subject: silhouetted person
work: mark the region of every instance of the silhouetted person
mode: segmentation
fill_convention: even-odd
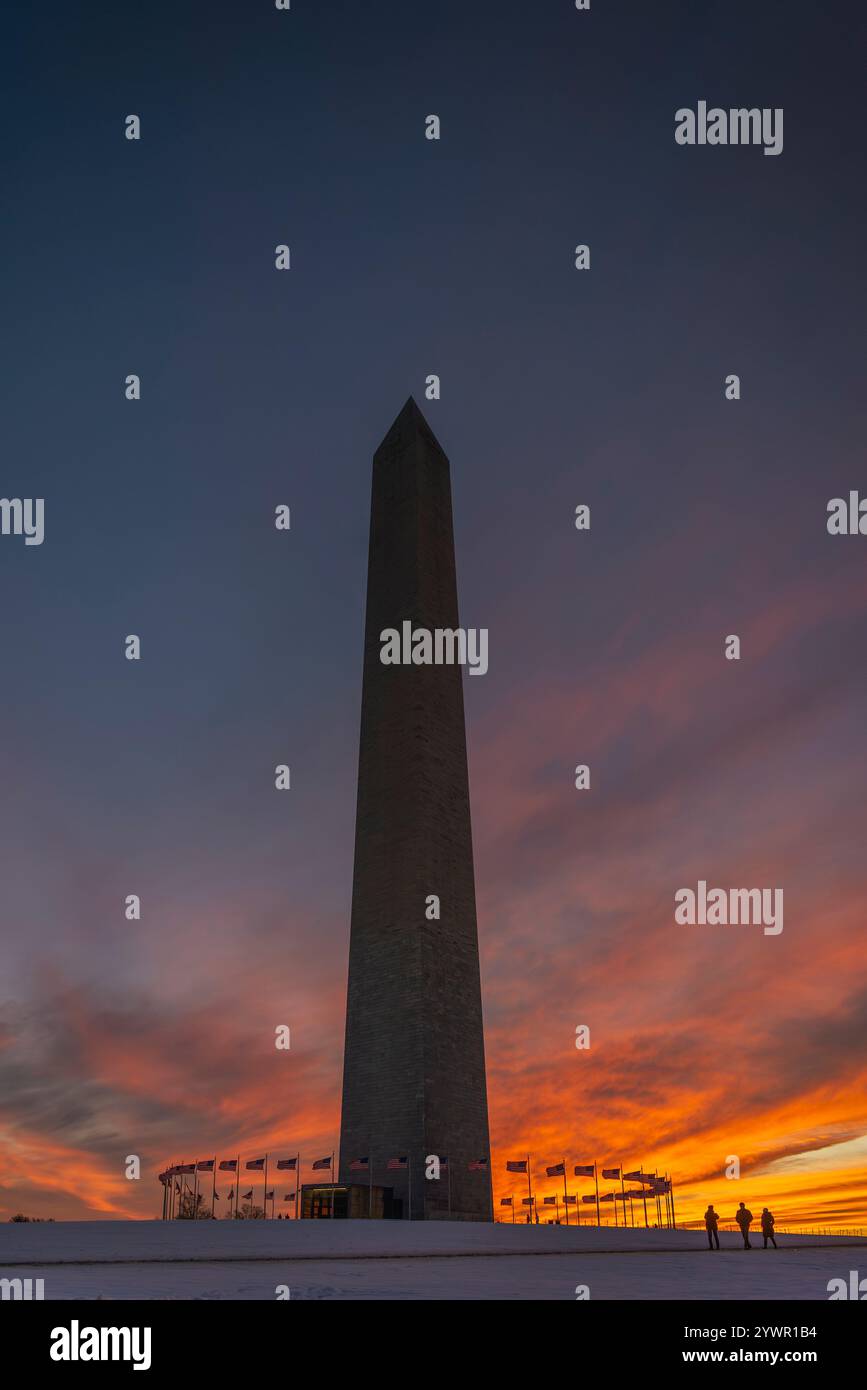
[[[705,1222],[708,1239],[708,1244],[710,1249],[716,1248],[718,1250],[720,1246],[718,1234],[718,1216],[711,1203],[705,1213]]]
[[[777,1247],[778,1249],[774,1235],[774,1217],[767,1207],[762,1209],[761,1218],[761,1223],[763,1238],[763,1248],[767,1248],[769,1239],[776,1250]]]
[[[749,1231],[750,1225],[753,1219],[753,1214],[746,1208],[744,1203],[740,1202],[735,1218],[744,1240],[744,1248],[748,1250],[752,1248],[749,1238]]]

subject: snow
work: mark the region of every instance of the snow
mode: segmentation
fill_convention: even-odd
[[[290,1299],[575,1300],[577,1285],[588,1285],[591,1299],[828,1299],[827,1282],[857,1269],[867,1276],[867,1241],[844,1237],[779,1235],[779,1250],[764,1250],[754,1234],[754,1250],[744,1251],[739,1236],[722,1232],[720,1252],[708,1251],[704,1232],[472,1223],[321,1220],[294,1222],[119,1222],[7,1224],[0,1227],[0,1277],[44,1278],[46,1299],[275,1299],[280,1285],[289,1287]]]

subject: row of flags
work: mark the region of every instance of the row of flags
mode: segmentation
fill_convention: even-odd
[[[647,1198],[657,1203],[658,1224],[673,1227],[675,1223],[673,1185],[670,1177],[637,1169],[627,1171],[623,1165],[599,1168],[596,1162],[577,1164],[572,1169],[573,1176],[579,1178],[593,1178],[596,1192],[585,1196],[567,1192],[567,1163],[565,1159],[544,1166],[547,1178],[562,1177],[564,1194],[543,1196],[542,1205],[555,1207],[558,1219],[560,1200],[564,1204],[566,1223],[568,1224],[570,1207],[574,1208],[580,1225],[580,1205],[596,1205],[597,1220],[601,1225],[601,1207],[604,1202],[614,1204],[615,1225],[617,1223],[617,1202],[623,1205],[624,1224],[626,1224],[627,1204],[634,1223],[632,1201],[638,1200],[644,1203],[645,1225],[648,1225]],[[532,1214],[539,1204],[532,1191],[531,1172],[532,1172],[530,1155],[524,1158],[505,1161],[506,1173],[527,1175],[528,1196],[521,1199],[521,1205],[530,1208],[527,1219],[532,1221]],[[606,1181],[619,1181],[621,1191],[599,1193],[599,1175]],[[514,1222],[515,1197],[500,1198],[500,1207],[512,1208],[512,1218]],[[642,1185],[626,1190],[626,1181]]]
[[[193,1207],[193,1216],[197,1218],[202,1195],[199,1186],[199,1174],[212,1174],[211,1202],[214,1216],[216,1202],[223,1199],[216,1189],[216,1176],[218,1172],[232,1174],[238,1179],[232,1186],[228,1195],[230,1206],[234,1201],[235,1217],[239,1214],[239,1202],[253,1200],[253,1188],[242,1194],[240,1180],[241,1172],[263,1173],[263,1199],[267,1216],[267,1203],[276,1201],[276,1191],[268,1186],[269,1154],[247,1160],[242,1165],[240,1157],[220,1160],[216,1157],[189,1162],[170,1164],[157,1175],[163,1187],[163,1219],[173,1219],[177,1210],[183,1215],[185,1206],[188,1214],[190,1199]],[[284,1195],[283,1202],[295,1202],[295,1213],[297,1217],[301,1163],[300,1154],[290,1157],[278,1158],[273,1165],[279,1172],[290,1172],[296,1174],[296,1189]],[[313,1162],[313,1171],[334,1170],[334,1153]],[[188,1185],[188,1176],[194,1176],[194,1183]]]
[[[216,1163],[217,1171],[235,1173],[239,1171],[239,1159],[223,1160],[217,1164],[215,1158],[191,1163],[170,1165],[158,1175],[161,1183],[166,1184],[176,1175],[191,1175],[199,1172],[214,1173]],[[398,1156],[387,1160],[386,1167],[389,1171],[406,1170],[409,1165],[409,1156]],[[370,1157],[361,1157],[352,1160],[349,1165],[351,1172],[368,1172],[370,1168]],[[263,1157],[246,1161],[243,1166],[245,1171],[265,1172],[267,1159]],[[278,1171],[297,1171],[298,1157],[278,1159],[275,1166]],[[333,1155],[312,1162],[312,1171],[324,1171],[333,1168]],[[488,1171],[488,1158],[481,1158],[468,1163],[468,1171]],[[447,1167],[449,1163],[448,1156],[439,1157],[440,1168]]]
[[[674,1196],[671,1178],[639,1169],[627,1170],[621,1165],[601,1168],[594,1162],[573,1165],[573,1177],[594,1179],[596,1191],[586,1196],[567,1192],[567,1162],[563,1160],[544,1166],[547,1178],[562,1177],[564,1190],[562,1196],[568,1225],[570,1207],[575,1209],[580,1223],[580,1205],[596,1205],[598,1221],[601,1204],[613,1203],[617,1221],[617,1202],[623,1203],[624,1223],[626,1219],[626,1202],[644,1201],[645,1221],[647,1225],[647,1199],[656,1200],[660,1211],[660,1199],[665,1199],[665,1223],[674,1226]],[[194,1203],[197,1212],[199,1200],[199,1174],[212,1174],[212,1201],[221,1200],[216,1188],[216,1172],[231,1173],[239,1179],[242,1169],[240,1157],[220,1160],[215,1157],[170,1165],[157,1175],[164,1189],[164,1216],[174,1213],[175,1195],[186,1196],[186,1176],[195,1175]],[[532,1212],[539,1204],[532,1191],[531,1157],[507,1160],[505,1166],[506,1173],[527,1175],[528,1196],[520,1200]],[[263,1199],[266,1205],[276,1200],[276,1193],[267,1183],[270,1155],[244,1161],[243,1172],[264,1174]],[[297,1214],[301,1165],[300,1154],[274,1160],[276,1171],[296,1173],[296,1191],[284,1194],[283,1201],[295,1201]],[[406,1171],[411,1182],[411,1164],[409,1155],[397,1155],[386,1160],[387,1171]],[[368,1173],[372,1184],[372,1164],[369,1156],[360,1156],[349,1161],[350,1173]],[[333,1153],[312,1162],[312,1171],[329,1171],[334,1179],[335,1157]],[[239,1200],[252,1201],[253,1190],[241,1194],[239,1181],[230,1189],[229,1202],[235,1202],[236,1215]],[[488,1172],[489,1158],[481,1157],[465,1164],[468,1172]],[[599,1175],[606,1181],[620,1181],[621,1191],[599,1193]],[[542,1205],[555,1207],[559,1213],[560,1195],[542,1197]],[[500,1207],[512,1209],[514,1221],[515,1197],[500,1198]],[[441,1171],[451,1172],[449,1156],[438,1156]],[[641,1184],[636,1188],[626,1189],[625,1182]],[[184,1179],[183,1190],[177,1180],[178,1176]],[[449,1182],[449,1207],[451,1203],[451,1186]]]
[[[648,1196],[656,1196],[655,1192],[643,1189],[625,1191],[624,1193],[610,1193],[600,1194],[598,1198],[599,1203],[609,1202],[639,1200]],[[565,1193],[562,1198],[556,1195],[543,1197],[543,1203],[547,1205],[553,1205],[562,1199],[565,1204],[574,1205],[580,1202],[588,1204],[596,1204],[597,1200],[596,1194],[580,1195]],[[504,1207],[511,1207],[514,1203],[514,1196],[500,1198],[500,1205]],[[535,1196],[521,1199],[523,1205],[528,1206],[537,1204],[538,1200]],[[671,1190],[669,1185],[664,1191],[668,1194]],[[664,1195],[661,1189],[658,1195]]]
[[[175,1175],[203,1172],[214,1173],[216,1165],[218,1171],[235,1173],[239,1172],[239,1159],[217,1161],[213,1158],[190,1163],[171,1165],[158,1175],[160,1182],[166,1183]],[[275,1166],[278,1171],[296,1171],[299,1160],[297,1156],[292,1158],[278,1159]],[[244,1169],[248,1171],[264,1171],[268,1160],[263,1157],[245,1162]],[[314,1161],[313,1170],[329,1169],[332,1164],[332,1157]]]
[[[602,1179],[640,1182],[652,1191],[645,1192],[643,1188],[632,1194],[639,1196],[671,1193],[671,1180],[658,1175],[645,1173],[640,1170],[626,1171],[620,1167],[604,1168],[600,1170]],[[508,1173],[530,1174],[529,1159],[507,1161],[505,1166]],[[573,1172],[574,1177],[595,1177],[597,1172],[597,1164],[574,1165]],[[556,1164],[546,1166],[545,1172],[548,1177],[566,1176],[566,1162],[562,1161]],[[595,1201],[595,1197],[588,1197],[585,1201]],[[607,1199],[612,1200],[613,1196]]]

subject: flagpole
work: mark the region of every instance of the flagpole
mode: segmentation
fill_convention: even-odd
[[[330,1206],[330,1216],[333,1220],[334,1214],[334,1210],[336,1203],[336,1191],[334,1167],[334,1151],[332,1151],[331,1160],[331,1172],[332,1190]]]
[[[408,1183],[408,1219],[412,1221],[412,1206],[411,1157],[411,1153],[407,1155]]]
[[[601,1227],[601,1217],[599,1197],[598,1176],[598,1166],[595,1160],[594,1163],[594,1174],[596,1194],[597,1223],[597,1227]]]
[[[620,1172],[621,1188],[623,1199],[624,1227],[625,1229],[627,1225],[626,1218],[626,1202],[624,1180],[623,1173],[624,1175],[624,1167],[622,1161],[621,1162],[619,1172]]]
[[[195,1174],[195,1184],[194,1207],[194,1219],[197,1220],[198,1212],[198,1161],[196,1161]]]
[[[267,1151],[265,1156],[264,1175],[263,1202],[263,1219],[267,1219],[267,1185],[268,1163],[268,1154]]]
[[[215,1199],[216,1201],[215,1191],[217,1164],[217,1155],[215,1154],[214,1159],[212,1191],[212,1219],[216,1219]]]
[[[450,1157],[446,1155],[447,1179],[448,1205],[448,1217],[451,1218],[452,1210],[451,1185],[451,1164]]]
[[[372,1196],[373,1186],[372,1178],[373,1172],[371,1147],[368,1140],[368,1161],[369,1183],[369,1219],[372,1219],[372,1210],[373,1200]]]
[[[672,1229],[676,1229],[675,1207],[674,1203],[673,1184],[673,1180],[670,1176],[669,1181],[670,1185],[671,1201],[672,1223]]]
[[[528,1153],[526,1158],[527,1164],[528,1187],[529,1205],[529,1214],[528,1219],[532,1225],[533,1211],[533,1207],[532,1192],[530,1172],[530,1157]]]
[[[645,1221],[645,1229],[649,1229],[647,1215],[646,1192],[646,1186],[642,1181],[642,1191]],[[644,1175],[644,1165],[642,1161],[639,1171]]]
[[[300,1159],[300,1150],[296,1156],[296,1181],[295,1204],[295,1219],[299,1220],[300,1185],[301,1168]]]
[[[568,1227],[568,1204],[566,1200],[567,1192],[566,1165],[565,1155],[563,1158],[564,1198],[565,1223]]]
[[[240,1177],[240,1155],[236,1155],[236,1162],[235,1195],[235,1219],[237,1219],[238,1209],[238,1204]]]

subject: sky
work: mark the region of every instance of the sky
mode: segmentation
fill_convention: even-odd
[[[771,1203],[781,1225],[867,1226],[867,873],[865,845],[867,538],[828,536],[827,501],[867,487],[864,466],[863,120],[858,98],[865,19],[851,3],[591,3],[351,3],[152,3],[146,6],[14,6],[6,16],[1,113],[5,135],[4,496],[45,498],[44,544],[0,535],[4,662],[0,696],[0,1214],[88,1219],[159,1214],[158,1169],[172,1160],[301,1152],[306,1162],[336,1149],[345,1005],[371,454],[411,393],[451,459],[461,622],[489,628],[489,672],[465,683],[495,1198],[524,1191],[504,1162],[531,1153],[540,1196],[560,1190],[546,1163],[642,1164],[674,1175],[679,1219]],[[699,103],[784,109],[784,153],[676,145],[675,111]],[[676,924],[673,894],[703,879],[711,886],[783,888],[785,930]],[[291,765],[291,792],[274,791],[278,763]],[[141,401],[124,399],[127,374],[141,375]],[[575,791],[576,764],[591,766],[591,790]],[[291,506],[291,531],[273,528],[277,505]],[[576,244],[591,246],[591,269],[574,269]],[[141,636],[142,660],[125,660],[124,639]],[[127,114],[141,116],[141,140],[124,138]],[[724,659],[727,635],[741,637],[741,661]],[[129,893],[141,895],[141,921],[123,915]],[[441,140],[424,139],[428,114],[441,116]],[[590,531],[575,531],[577,505],[591,506]],[[291,1027],[291,1051],[273,1048],[279,1024]],[[423,398],[429,374],[441,376],[441,400]],[[741,400],[724,398],[728,374],[741,376]],[[286,243],[292,269],[276,271],[274,247]],[[126,1156],[141,1157],[142,1179],[125,1178]]]

